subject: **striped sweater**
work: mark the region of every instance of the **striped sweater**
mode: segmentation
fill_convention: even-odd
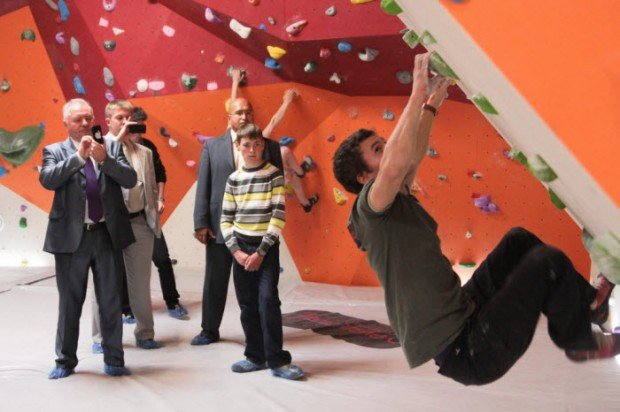
[[[263,165],[250,169],[243,167],[231,174],[228,178],[224,194],[220,227],[227,247],[233,253],[240,249],[237,240],[237,235],[260,244],[257,250],[262,256],[277,242],[282,229],[285,223],[285,200],[284,179],[281,171],[269,163],[264,163]]]

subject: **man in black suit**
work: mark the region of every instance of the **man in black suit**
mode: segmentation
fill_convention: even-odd
[[[78,361],[76,354],[79,334],[79,322],[87,288],[89,268],[92,269],[95,291],[100,310],[104,357],[104,373],[113,376],[128,375],[129,371],[124,365],[124,353],[122,347],[122,333],[121,310],[118,289],[118,275],[115,263],[115,250],[121,250],[135,241],[121,192],[121,187],[130,188],[136,185],[137,177],[124,155],[120,143],[108,141],[104,144],[97,143],[90,135],[94,120],[92,107],[84,99],[72,99],[63,106],[63,120],[69,135],[65,141],[49,145],[43,149],[43,164],[39,179],[44,188],[55,192],[43,250],[54,254],[59,301],[59,313],[56,342],[56,365],[49,375],[50,379],[64,378],[73,373]]]
[[[224,191],[228,177],[238,168],[243,160],[238,151],[232,149],[238,128],[248,123],[253,123],[253,108],[246,98],[235,98],[229,106],[229,127],[224,135],[215,139],[208,140],[203,144],[196,194],[194,217],[195,236],[201,243],[206,244],[206,261],[205,280],[203,292],[201,332],[191,340],[191,345],[205,345],[216,342],[220,339],[219,330],[225,306],[231,267],[233,258],[226,246],[220,230],[220,221]],[[279,144],[272,140],[266,138],[263,158],[281,170],[283,167]],[[297,94],[291,90],[287,90],[284,95],[283,110],[278,111],[267,128],[270,132],[282,117],[286,108]]]

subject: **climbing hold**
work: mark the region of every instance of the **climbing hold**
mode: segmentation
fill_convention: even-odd
[[[222,53],[218,53],[215,57],[214,61],[219,64],[222,64],[224,61],[225,57]]]
[[[168,142],[170,147],[175,148],[178,146],[178,142],[172,138],[169,138]]]
[[[351,3],[354,4],[362,4],[367,3],[372,1],[374,0],[351,0]]]
[[[271,58],[266,58],[265,61],[264,65],[268,68],[273,70],[277,70],[281,69],[281,66],[275,59]]]
[[[113,101],[116,99],[110,90],[106,90],[106,92],[104,94],[104,98],[109,102]]]
[[[74,63],[73,64],[73,68],[74,72],[78,73],[80,70],[79,64],[76,62]]]
[[[387,14],[392,15],[396,15],[401,14],[403,10],[400,7],[395,0],[382,0],[381,3],[381,7],[383,11]]]
[[[280,140],[279,142],[280,146],[288,146],[294,143],[295,143],[295,138],[287,136],[283,136]]]
[[[332,17],[336,15],[337,11],[336,7],[333,5],[332,5],[325,10],[325,14],[328,16]]]
[[[358,57],[363,61],[368,62],[372,61],[379,55],[379,51],[374,49],[370,48],[367,47],[363,52],[358,52]]]
[[[330,49],[326,48],[321,48],[319,54],[320,58],[326,59],[330,57],[331,56],[331,52]]]
[[[104,67],[103,70],[103,74],[104,82],[108,87],[112,87],[114,85],[115,81],[114,76],[110,69],[108,67]]]
[[[549,187],[548,191],[552,204],[557,208],[561,210],[565,209],[566,207],[565,203],[561,200],[557,194],[550,188]]]
[[[71,37],[70,41],[70,45],[71,53],[76,56],[79,56],[80,52],[80,46],[79,42],[75,37]]]
[[[281,266],[280,265],[279,272],[282,273],[284,272],[284,268]]]
[[[277,60],[284,56],[286,54],[286,50],[282,48],[275,46],[267,46],[267,50],[271,58]]]
[[[529,169],[534,176],[543,182],[548,183],[554,181],[558,176],[554,171],[546,162],[540,155],[535,155],[529,159],[528,164]]]
[[[29,261],[27,259],[23,259],[20,263],[22,267],[27,267],[29,265]]]
[[[337,47],[340,52],[346,53],[352,50],[352,45],[348,42],[344,41],[340,41]]]
[[[311,156],[307,155],[303,157],[303,161],[300,165],[301,167],[306,173],[310,171],[315,168],[316,168],[317,164],[314,161]]]
[[[231,30],[232,30],[241,37],[241,38],[246,39],[248,38],[251,32],[251,28],[243,25],[235,19],[234,18],[230,20],[229,26]]]
[[[192,135],[201,143],[203,143],[210,139],[217,137],[215,136],[209,136],[203,135],[197,132],[193,132]]]
[[[1,165],[0,166],[0,178],[4,177],[5,175],[9,173],[9,172],[6,168]]]
[[[465,235],[465,236],[467,239],[471,239],[473,236],[472,232],[471,231],[467,231]]]
[[[163,90],[165,87],[165,82],[163,81],[150,81],[148,86],[151,91],[157,92]]]
[[[250,4],[255,5],[253,6],[258,6],[260,4],[260,0],[248,0]]]
[[[167,132],[166,128],[163,126],[162,125],[159,129],[159,132],[161,136],[165,137],[170,138],[171,136],[169,132]]]
[[[471,175],[472,178],[476,180],[480,180],[482,177],[481,173],[475,172]]]
[[[437,157],[439,154],[437,150],[431,147],[429,147],[427,151],[427,156],[432,157]]]
[[[207,84],[207,90],[212,91],[217,90],[218,88],[218,83],[215,81],[209,81]]]
[[[429,62],[429,66],[431,70],[445,77],[449,77],[455,80],[459,80],[459,78],[456,74],[450,67],[441,57],[437,52],[433,52],[430,57]]]
[[[73,83],[75,92],[78,94],[82,94],[82,95],[86,94],[86,92],[83,85],[81,80],[79,76],[76,75],[73,79]]]
[[[60,21],[65,21],[69,18],[70,14],[70,11],[65,1],[66,0],[58,0],[58,7],[60,15]]]
[[[314,72],[318,67],[317,63],[313,61],[309,61],[304,67],[304,71],[307,73]]]
[[[112,51],[115,50],[116,44],[117,43],[113,40],[105,40],[103,43],[104,49],[108,51]]]
[[[196,161],[192,160],[188,160],[187,162],[186,160],[186,166],[190,168],[194,167],[196,165]]]
[[[145,79],[141,79],[137,82],[136,86],[138,91],[142,93],[147,91],[149,85],[147,80]]]
[[[103,4],[103,7],[105,11],[110,12],[114,10],[116,6],[117,2],[117,0],[102,0]]]
[[[130,97],[133,98],[137,95],[137,91],[135,90],[130,90],[129,93]]]
[[[117,36],[124,33],[124,30],[120,28],[114,27],[112,30],[115,35]]]
[[[412,75],[410,71],[406,70],[401,70],[396,72],[396,77],[398,81],[402,84],[410,84],[412,81]]]
[[[307,20],[300,20],[288,25],[285,29],[285,30],[289,35],[294,36],[299,34],[308,22]]]
[[[425,47],[436,43],[436,41],[434,37],[428,31],[424,31],[420,37],[419,42],[425,46]]]
[[[347,197],[341,190],[337,188],[333,188],[333,193],[335,201],[337,205],[342,205],[347,201]]]
[[[34,42],[36,38],[35,32],[31,29],[25,29],[21,34],[20,38],[22,42],[23,41],[26,40]]]
[[[387,109],[385,109],[382,116],[383,119],[388,121],[392,121],[395,119],[395,115],[394,114],[391,110]]]
[[[19,221],[19,227],[23,229],[27,228],[28,225],[26,217],[21,217]]]
[[[109,21],[106,19],[102,17],[100,17],[99,24],[100,27],[108,27],[109,25]]]
[[[339,84],[341,83],[341,79],[337,73],[333,73],[329,79],[332,83],[333,82],[337,84]]]
[[[528,161],[527,157],[523,153],[519,151],[514,148],[512,148],[508,153],[508,158],[514,160],[518,161],[520,163],[524,166],[528,167]]]
[[[60,44],[65,44],[64,33],[65,32],[58,32],[55,36],[55,40]]]
[[[188,74],[187,73],[183,73],[181,78],[183,85],[186,90],[191,90],[196,86],[197,82],[197,76]]]
[[[267,26],[263,23],[262,22],[259,26],[259,29],[265,31],[267,30]]]
[[[414,30],[408,30],[403,34],[403,39],[408,46],[412,49],[416,47],[419,42],[419,37]]]
[[[329,135],[326,140],[329,142],[334,142],[336,138],[334,134],[330,135]]]
[[[8,92],[10,89],[10,85],[9,81],[5,78],[4,77],[1,83],[0,90],[4,93]]]
[[[591,259],[596,265],[596,266],[612,283],[616,284],[620,283],[620,238],[614,233],[610,232],[593,238],[585,229],[582,235],[584,244],[590,255]]]
[[[271,16],[267,17],[268,22],[272,25],[275,25],[276,24],[276,20],[272,17]]]
[[[45,0],[48,6],[54,11],[58,11],[58,7],[56,3],[55,4],[53,0]]]
[[[307,274],[311,273],[311,268],[307,267],[304,269],[304,273]]]
[[[216,15],[215,15],[211,9],[207,7],[205,10],[205,18],[208,22],[215,23],[221,23],[221,19]]]
[[[167,25],[164,25],[162,28],[163,33],[168,37],[173,37],[175,34],[175,29]]]
[[[479,93],[474,95],[471,99],[478,108],[485,113],[495,115],[499,113],[485,96]]]
[[[15,132],[11,132],[7,130],[0,128],[0,157],[4,158],[9,163],[14,166],[18,166],[26,162],[36,150],[44,135],[44,130],[37,126],[26,126]]]
[[[358,116],[359,112],[357,108],[353,106],[352,106],[348,108],[348,114],[351,119],[356,119]]]
[[[491,201],[491,197],[488,195],[478,196],[474,197],[474,205],[481,210],[486,213],[495,213],[499,211],[499,209],[497,205]]]
[[[439,174],[438,177],[439,180],[442,181],[447,181],[448,178],[447,177],[445,174]]]

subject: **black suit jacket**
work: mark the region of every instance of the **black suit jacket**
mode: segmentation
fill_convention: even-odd
[[[49,216],[49,221],[43,250],[52,253],[72,253],[76,251],[80,243],[84,228],[86,208],[86,177],[76,149],[69,138],[67,140],[47,146],[43,150],[43,166],[38,180],[46,189],[55,191],[53,203]],[[100,191],[106,225],[115,249],[121,250],[135,241],[120,187],[131,188],[136,185],[137,175],[124,156],[121,144],[114,141],[106,140],[106,147],[108,155],[99,169]]]
[[[220,228],[220,221],[222,210],[222,203],[227,179],[234,171],[234,157],[232,139],[229,128],[224,135],[218,138],[207,140],[203,146],[200,163],[194,212],[194,229],[211,228],[216,235],[216,243],[225,243]],[[272,140],[266,138],[263,158],[281,170],[283,169],[282,160],[279,144]]]

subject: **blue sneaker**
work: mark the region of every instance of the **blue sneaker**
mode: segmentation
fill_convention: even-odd
[[[103,352],[102,344],[98,342],[93,342],[92,347],[92,353],[95,354],[102,354]]]
[[[49,373],[48,378],[53,380],[58,379],[65,378],[74,373],[74,369],[72,368],[61,368],[57,366]]]
[[[127,367],[123,366],[116,366],[105,364],[104,365],[104,373],[110,376],[126,376],[131,374],[131,373]]]
[[[257,364],[247,359],[245,359],[234,363],[231,367],[232,372],[241,373],[252,372],[266,369],[267,367],[265,363]]]
[[[218,339],[213,339],[201,333],[200,333],[193,338],[190,343],[191,345],[196,346],[208,345],[216,342],[220,340]]]
[[[279,368],[271,369],[271,373],[273,376],[283,378],[289,380],[296,380],[300,379],[304,377],[304,373],[298,366],[291,364],[290,365],[286,365]]]
[[[136,322],[136,320],[134,316],[132,315],[127,315],[123,314],[122,316],[122,320],[123,324],[135,324]]]
[[[153,339],[136,339],[136,344],[139,348],[148,350],[161,348],[163,346],[160,342],[156,341]]]
[[[177,319],[187,319],[188,312],[186,308],[184,307],[179,303],[178,303],[172,308],[167,308],[168,312],[169,316],[170,316]]]

